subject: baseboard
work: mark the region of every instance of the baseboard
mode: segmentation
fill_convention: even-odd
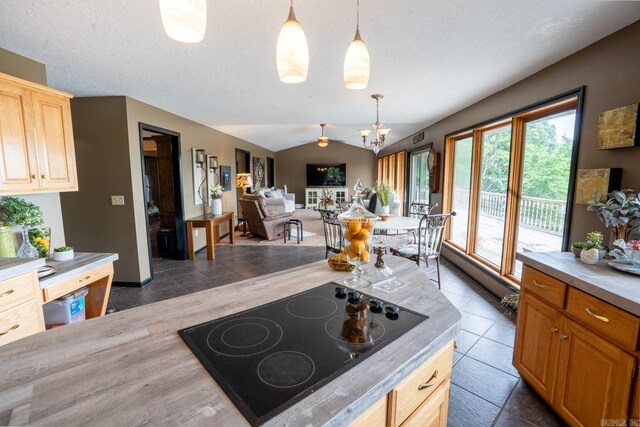
[[[142,288],[146,286],[152,282],[154,278],[150,277],[140,282],[113,281],[111,286],[120,287],[135,287]]]

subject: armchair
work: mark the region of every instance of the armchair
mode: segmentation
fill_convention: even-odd
[[[245,194],[239,200],[243,214],[243,218],[246,222],[251,234],[270,240],[281,238],[284,231],[284,223],[292,217],[292,213],[274,213],[267,207],[265,198],[257,194]]]
[[[266,189],[264,190],[260,190],[257,194],[264,197],[265,203],[271,214],[292,213],[295,211],[295,193],[287,193],[278,189]]]

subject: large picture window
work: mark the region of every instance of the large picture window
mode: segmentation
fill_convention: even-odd
[[[447,137],[445,144],[445,182],[443,198],[443,210],[456,212],[446,231],[445,240],[449,246],[463,253],[471,259],[516,284],[520,281],[522,264],[514,258],[517,251],[560,251],[566,249],[567,220],[572,172],[575,168],[575,134],[578,100],[578,94],[527,110]]]

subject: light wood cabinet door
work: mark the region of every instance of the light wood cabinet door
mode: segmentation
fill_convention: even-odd
[[[31,105],[30,90],[7,81],[0,79],[0,194],[16,194],[32,192],[39,190],[39,179],[35,144],[33,133],[34,126]]]
[[[561,339],[558,382],[554,403],[555,410],[572,425],[583,426],[594,426],[601,425],[601,420],[612,419],[627,419],[632,388],[632,374],[635,362],[632,356],[567,318],[563,318],[560,337]]]
[[[42,191],[64,191],[77,190],[77,181],[70,107],[69,99],[60,95],[41,92],[33,92],[32,98],[34,113],[35,129],[41,185]]]
[[[354,421],[349,427],[385,427],[387,424],[387,397],[386,395],[379,400]]]
[[[447,427],[447,418],[450,389],[450,381],[447,380],[412,414],[407,419],[400,427]]]
[[[529,293],[522,291],[520,298],[520,306],[518,315],[513,364],[530,385],[535,388],[542,397],[551,402],[553,398],[559,347],[559,332],[561,324],[561,314]]]

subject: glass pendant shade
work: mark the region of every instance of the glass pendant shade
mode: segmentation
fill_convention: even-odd
[[[356,30],[356,34],[347,51],[344,63],[344,83],[347,88],[356,90],[363,89],[367,87],[370,74],[370,59],[368,50],[365,43],[361,38],[358,30]]]
[[[207,14],[207,9],[206,0],[159,0],[160,9],[162,21],[165,31],[169,37],[177,41],[187,43],[196,43],[201,41],[204,37],[206,28]]]
[[[297,83],[304,82],[307,77],[309,61],[309,53],[307,40],[302,27],[294,15],[293,7],[290,7],[290,12],[287,20],[283,25],[278,36],[276,54],[276,61],[279,78],[282,82],[289,83]]]

